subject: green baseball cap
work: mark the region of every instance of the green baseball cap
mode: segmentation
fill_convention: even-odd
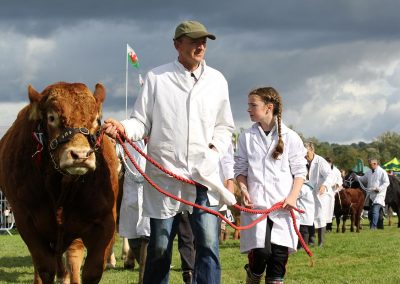
[[[177,26],[175,32],[174,40],[178,39],[179,38],[184,35],[185,35],[193,39],[195,39],[203,37],[207,37],[213,40],[217,39],[216,38],[215,35],[208,33],[204,25],[196,21],[184,21]]]

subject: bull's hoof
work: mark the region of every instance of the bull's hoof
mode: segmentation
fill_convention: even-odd
[[[124,269],[132,269],[132,271],[135,267],[135,262],[133,261],[125,261],[124,264]]]

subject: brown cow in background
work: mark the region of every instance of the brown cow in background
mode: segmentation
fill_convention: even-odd
[[[98,283],[101,279],[108,251],[114,235],[116,210],[115,201],[118,189],[118,161],[113,143],[105,136],[100,145],[95,145],[100,128],[101,107],[105,97],[105,89],[101,84],[97,84],[94,94],[83,84],[77,83],[70,84],[61,82],[47,87],[42,93],[37,92],[30,85],[28,89],[30,104],[20,111],[16,120],[0,142],[0,185],[13,209],[19,233],[28,247],[33,260],[35,271],[34,283],[54,283],[56,273],[59,278],[66,278],[66,271],[62,264],[62,253],[68,250],[67,256],[72,265],[72,283],[80,283],[79,274],[83,256],[83,245],[88,249],[82,273],[83,283]]]

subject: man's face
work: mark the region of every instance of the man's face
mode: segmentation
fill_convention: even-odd
[[[370,160],[372,161],[368,161],[369,167],[369,168],[374,170],[375,169],[378,167],[378,162],[375,160]]]
[[[314,150],[312,148],[308,147],[306,147],[307,151],[307,153],[305,157],[306,158],[308,162],[312,161],[314,157]]]
[[[181,38],[175,41],[175,48],[177,49],[179,56],[179,62],[183,65],[190,71],[192,71],[197,68],[197,67],[204,58],[205,57],[207,38],[205,37],[200,38],[196,39],[192,39],[186,36],[182,36]]]

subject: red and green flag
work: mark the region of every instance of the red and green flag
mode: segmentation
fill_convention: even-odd
[[[138,58],[134,50],[127,44],[127,57],[128,61],[136,68],[138,68],[140,67],[139,63]]]

